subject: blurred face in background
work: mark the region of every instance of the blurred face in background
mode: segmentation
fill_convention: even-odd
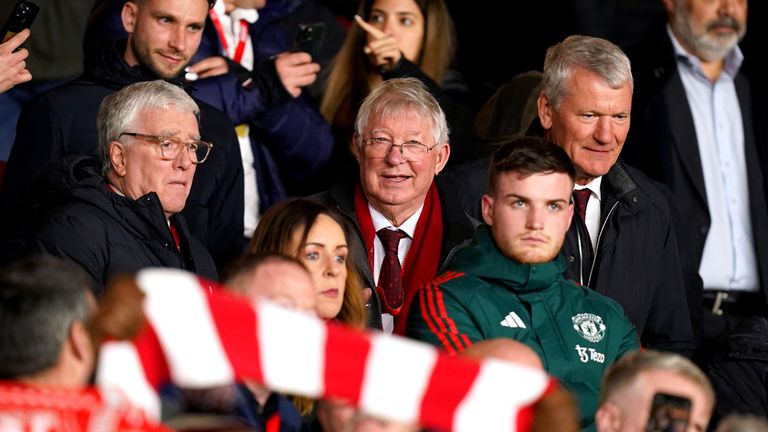
[[[654,396],[658,393],[668,394],[689,399],[691,404],[686,432],[706,432],[712,410],[713,401],[709,400],[704,390],[695,382],[673,371],[661,370],[649,370],[641,373],[625,388],[610,397],[601,405],[596,416],[597,432],[604,432],[645,431],[649,422]]]
[[[425,18],[417,4],[412,0],[376,0],[373,4],[368,22],[390,36],[394,38],[398,47],[406,59],[418,64],[425,33]],[[368,43],[376,39],[368,33],[367,38]]]
[[[176,77],[188,65],[199,46],[208,13],[208,3],[204,0],[145,0],[137,2],[131,1],[124,4],[121,17],[124,27],[129,34],[128,43],[124,57],[127,63],[132,66],[139,64],[155,73],[159,78],[168,79]]]
[[[346,261],[348,254],[348,248],[345,234],[341,226],[333,219],[327,215],[321,213],[317,218],[307,234],[305,241],[301,245],[301,236],[304,228],[297,229],[294,234],[294,238],[289,250],[298,251],[297,258],[302,261],[312,276],[316,291],[316,309],[319,317],[326,320],[335,318],[341,309],[343,301],[347,275]]]
[[[747,0],[664,0],[668,12],[670,24],[674,33],[686,50],[705,61],[720,61],[744,36],[746,31],[747,9]]]

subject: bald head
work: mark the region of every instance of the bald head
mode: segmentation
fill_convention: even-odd
[[[265,298],[282,305],[299,310],[315,312],[315,289],[311,275],[301,263],[291,258],[279,256],[257,257],[245,257],[239,261],[239,267],[226,278],[225,282],[231,289],[252,299],[259,298]]]

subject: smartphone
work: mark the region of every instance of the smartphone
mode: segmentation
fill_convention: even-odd
[[[32,2],[25,0],[20,0],[14,7],[12,11],[4,25],[0,34],[2,38],[2,43],[6,42],[9,39],[26,28],[30,28],[39,10],[39,6]]]
[[[317,22],[313,23],[302,23],[298,26],[294,41],[293,51],[309,53],[314,61],[317,61],[324,42],[326,31],[326,24],[323,22]]]
[[[664,393],[657,393],[654,395],[646,430],[648,432],[683,432],[687,431],[689,421],[691,406],[691,399]]]

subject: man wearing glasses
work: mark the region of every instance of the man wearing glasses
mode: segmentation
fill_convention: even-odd
[[[49,193],[39,199],[39,214],[42,218],[34,238],[34,248],[42,252],[67,258],[81,265],[94,280],[96,295],[100,295],[109,279],[116,274],[136,271],[146,267],[171,267],[189,270],[212,280],[217,279],[217,272],[211,256],[202,244],[191,235],[184,219],[179,213],[185,207],[197,165],[205,162],[212,148],[211,144],[200,140],[198,125],[199,108],[186,92],[174,85],[158,80],[130,85],[104,99],[98,117],[99,150],[101,161],[88,157],[68,157],[56,165],[45,188]]]
[[[448,129],[443,111],[421,82],[412,78],[386,80],[369,94],[358,112],[355,129],[355,154],[360,170],[341,177],[332,189],[321,196],[322,200],[340,210],[348,219],[357,235],[349,239],[353,257],[366,286],[375,291],[371,298],[369,326],[403,334],[405,322],[398,318],[406,316],[410,297],[422,285],[433,279],[451,251],[472,234],[474,225],[458,205],[448,185],[434,182],[435,178],[444,168],[449,158]]]
[[[208,13],[216,0],[133,0],[125,3],[120,16],[122,24],[128,34],[127,39],[100,44],[102,49],[87,59],[83,75],[66,84],[47,91],[24,108],[19,119],[15,144],[8,161],[0,194],[0,261],[13,259],[26,247],[33,227],[28,226],[28,198],[40,194],[34,187],[35,182],[50,164],[67,155],[97,154],[96,120],[100,104],[107,95],[134,83],[163,79],[192,91],[183,81],[184,70],[199,46]],[[199,128],[203,140],[217,144],[206,164],[200,167],[183,213],[191,230],[206,247],[220,266],[243,251],[244,182],[242,164],[237,137],[227,116],[209,105],[199,102],[201,112]]]

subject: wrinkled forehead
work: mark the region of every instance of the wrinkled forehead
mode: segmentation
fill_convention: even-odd
[[[431,117],[427,113],[413,105],[388,106],[389,105],[372,112],[366,127],[366,131],[372,131],[377,129],[386,128],[392,129],[397,128],[406,128],[410,130],[414,130],[418,129],[422,134],[431,135],[434,129],[434,125]]]

